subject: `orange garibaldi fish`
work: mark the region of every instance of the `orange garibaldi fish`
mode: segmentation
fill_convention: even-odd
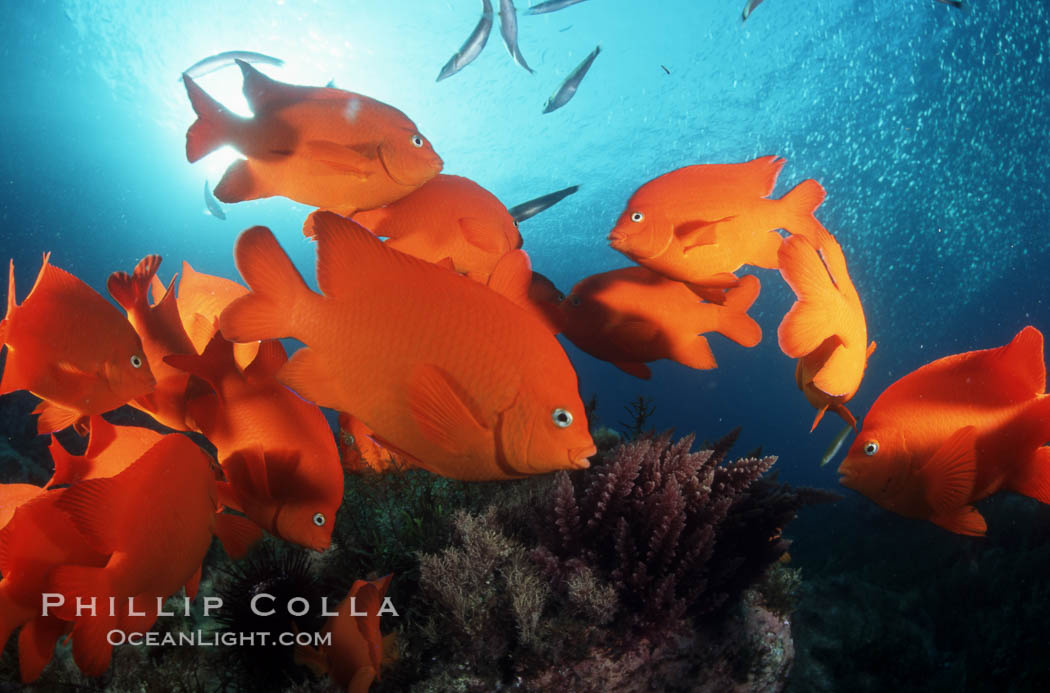
[[[382,665],[390,658],[389,651],[393,643],[393,634],[383,638],[380,629],[380,612],[392,575],[388,575],[383,578],[372,581],[355,580],[345,600],[339,603],[336,616],[330,616],[321,632],[331,636],[330,644],[314,648],[304,645],[297,646],[294,657],[297,663],[305,664],[318,674],[326,673],[348,693],[366,693],[374,680],[379,680]]]
[[[476,183],[464,177],[440,174],[406,196],[384,207],[355,214],[353,219],[378,236],[388,237],[388,246],[435,264],[449,257],[456,270],[484,284],[500,258],[507,253],[521,247],[522,240],[515,221],[501,202],[491,193]]]
[[[841,247],[830,235],[820,252],[805,238],[798,235],[785,240],[779,253],[781,274],[798,298],[782,321],[778,329],[779,346],[787,356],[798,359],[796,381],[810,403],[818,410],[811,429],[815,428],[827,410],[833,411],[856,429],[856,420],[844,404],[854,396],[862,380],[868,359],[875,349],[875,342],[867,343],[867,326],[861,301],[850,279]]]
[[[320,409],[287,389],[274,376],[286,361],[285,351],[278,340],[263,342],[254,362],[242,372],[234,360],[233,345],[217,333],[201,356],[169,356],[166,361],[205,380],[214,390],[191,399],[187,406],[187,414],[215,447],[228,482],[219,484],[220,500],[278,537],[321,552],[329,547],[336,513],[343,499],[343,475],[333,432]]]
[[[317,245],[317,280],[323,295],[312,293],[268,229],[259,226],[244,232],[235,245],[235,262],[253,292],[231,304],[219,319],[224,336],[235,341],[292,336],[305,344],[278,373],[278,379],[311,401],[359,417],[384,447],[411,458],[428,471],[463,480],[498,480],[563,469],[584,468],[596,449],[587,428],[574,369],[550,330],[527,311],[491,289],[442,268],[389,248],[356,223],[325,212],[312,214]],[[527,290],[532,275],[526,263],[523,290]]]
[[[175,430],[188,430],[185,420],[186,390],[190,375],[164,363],[163,358],[171,354],[194,354],[195,350],[183,327],[173,291],[169,290],[156,305],[151,306],[148,301],[150,283],[155,276],[161,262],[160,255],[149,255],[139,262],[131,275],[124,272],[113,272],[106,283],[109,293],[126,311],[128,320],[139,336],[157,383],[153,392],[132,401],[132,405],[148,413],[158,422]]]
[[[140,340],[132,326],[116,308],[81,280],[49,263],[49,254],[45,254],[41,270],[31,291],[21,305],[16,304],[13,260],[10,266],[7,313],[0,325],[0,340],[8,349],[0,389],[0,394],[26,389],[44,400],[33,413],[39,413],[38,433],[58,431],[74,424],[83,425],[87,417],[112,410],[152,391],[156,384]]]
[[[820,248],[828,233],[813,216],[813,212],[824,200],[825,192],[816,180],[805,180],[779,199],[767,199],[786,160],[769,155],[746,163],[692,165],[667,173],[643,185],[634,193],[609,236],[610,246],[637,262],[670,278],[689,283],[724,287],[735,285],[730,274],[745,264],[774,269],[778,267],[777,254],[782,238],[775,230],[782,227],[793,234],[806,236]]]
[[[688,285],[662,276],[644,267],[633,266],[594,275],[577,283],[561,305],[562,316],[558,323],[564,335],[578,347],[596,357],[610,362],[631,375],[647,379],[651,374],[645,362],[668,358],[693,368],[710,369],[717,365],[707,339],[700,335],[706,332],[717,332],[744,346],[751,347],[761,340],[761,327],[745,313],[760,293],[760,281],[751,274],[742,278],[738,287],[728,291],[723,305],[704,302]]]
[[[348,215],[398,200],[436,175],[444,164],[412,121],[398,109],[365,96],[334,88],[288,85],[269,78],[244,61],[237,61],[244,75],[243,92],[255,116],[249,119],[234,115],[204,92],[187,74],[182,76],[192,105],[198,118],[187,131],[186,155],[191,164],[227,143],[247,158],[231,165],[213,192],[217,199],[227,203],[273,196],[283,196],[302,203]]]
[[[1050,395],[1045,394],[1045,367],[1042,333],[1028,325],[1005,346],[947,356],[923,366],[892,384],[877,398],[865,418],[862,429],[839,468],[840,483],[863,494],[882,507],[903,516],[927,520],[955,533],[980,536],[986,532],[986,522],[972,504],[1001,490],[1010,490],[1050,504]]]

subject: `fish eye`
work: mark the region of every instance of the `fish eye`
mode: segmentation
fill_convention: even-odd
[[[559,292],[556,293],[555,297],[555,301],[559,303],[560,303],[564,301],[566,297],[563,293],[559,291]]]
[[[877,441],[872,440],[867,442],[864,447],[864,453],[868,456],[874,456],[878,452],[879,446]]]
[[[418,134],[414,134],[411,139],[412,145],[418,148],[422,147],[424,142],[422,137]]]
[[[313,518],[313,523],[318,527],[323,527],[326,522],[326,516],[322,513],[319,512],[314,514]]]
[[[552,419],[556,426],[561,428],[565,428],[572,424],[573,418],[571,413],[567,410],[560,408],[556,408],[552,414]]]
[[[130,362],[134,369],[138,369],[142,367],[143,361],[141,357],[136,354],[130,357]]]
[[[570,305],[575,306],[573,307],[579,306],[581,301],[579,296],[575,294],[571,294],[568,298]]]
[[[636,211],[631,216],[631,221],[636,223],[641,222],[644,218],[644,214]]]

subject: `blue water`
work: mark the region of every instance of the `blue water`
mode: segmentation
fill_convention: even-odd
[[[263,68],[284,81],[338,85],[392,103],[414,119],[446,162],[445,172],[471,177],[510,206],[573,183],[581,191],[521,226],[533,264],[565,290],[588,274],[630,264],[604,241],[630,193],[653,176],[687,164],[742,161],[772,153],[788,158],[775,196],[809,176],[822,182],[829,196],[817,215],[842,243],[878,349],[851,407],[859,417],[886,385],[919,365],[947,353],[1003,344],[1026,323],[1049,327],[1047,267],[1050,211],[1044,166],[1050,152],[1046,116],[1050,109],[1050,12],[1042,2],[975,2],[964,12],[930,0],[803,3],[767,0],[743,23],[733,2],[591,0],[552,14],[519,17],[520,47],[535,75],[512,63],[496,26],[481,57],[451,78],[435,83],[438,70],[472,30],[481,12],[477,1],[375,2],[35,2],[9,8],[1,30],[6,64],[0,113],[1,245],[14,260],[21,296],[30,287],[41,252],[101,290],[110,271],[129,270],[145,253],[163,254],[165,279],[186,258],[199,270],[235,277],[231,247],[238,231],[259,223],[273,228],[301,268],[311,266],[311,250],[298,232],[307,208],[280,198],[229,206],[225,223],[204,214],[202,181],[216,183],[229,159],[218,155],[192,166],[184,158],[184,132],[194,118],[177,75],[197,59],[226,49],[254,50],[284,58],[285,68]],[[834,485],[833,468],[814,465],[839,423],[829,420],[809,436],[812,412],[793,383],[793,365],[777,348],[774,330],[793,297],[775,272],[759,271],[764,290],[752,313],[764,328],[764,342],[750,350],[711,336],[720,368],[706,373],[659,362],[649,383],[634,379],[569,347],[585,395],[597,394],[603,422],[617,423],[627,400],[643,393],[657,402],[655,425],[712,437],[743,424],[742,449],[761,445],[781,455],[784,479]],[[599,43],[603,50],[572,102],[545,116],[541,107],[572,68]],[[242,110],[236,69],[202,77],[202,86]]]

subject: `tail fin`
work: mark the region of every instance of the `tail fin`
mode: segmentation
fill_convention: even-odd
[[[798,299],[785,316],[778,328],[778,340],[782,351],[791,358],[800,358],[812,352],[835,333],[836,315],[842,308],[843,298],[834,285],[827,268],[811,242],[800,236],[792,236],[784,241],[778,256],[781,275],[793,290]]]
[[[243,232],[235,244],[235,258],[237,267],[252,292],[235,300],[220,315],[220,328],[224,336],[232,341],[243,342],[292,336],[295,317],[299,311],[300,302],[314,295],[268,228],[257,226]]]
[[[812,215],[825,199],[826,193],[820,183],[812,179],[807,179],[797,185],[780,199],[781,206],[784,211],[784,226],[790,233],[805,237],[818,249],[823,248],[830,235],[826,228]]]
[[[747,311],[753,304],[760,292],[760,281],[755,275],[746,275],[741,278],[739,287],[727,291],[723,309],[719,311],[719,322],[717,330],[720,334],[745,347],[753,347],[761,341],[762,331],[757,322],[747,315]]]
[[[155,254],[144,257],[136,266],[132,275],[122,272],[113,272],[107,280],[107,289],[116,302],[129,313],[133,311],[145,311],[149,306],[149,287],[161,263],[161,257]]]
[[[192,106],[198,118],[187,131],[186,150],[187,158],[190,163],[197,161],[229,141],[229,134],[237,116],[232,114],[197,85],[191,77],[183,73],[183,81]]]
[[[1011,440],[1018,443],[1027,459],[1018,461],[1018,466],[1007,486],[1016,492],[1033,498],[1042,503],[1050,504],[1050,395],[1043,395],[1026,408],[1019,418],[1018,426],[1011,426]],[[1028,452],[1031,448],[1034,443],[1034,451]]]
[[[71,454],[61,445],[56,437],[52,437],[49,449],[54,465],[54,472],[51,478],[45,486],[46,489],[56,485],[73,484],[80,480],[87,472],[90,466],[84,456]]]

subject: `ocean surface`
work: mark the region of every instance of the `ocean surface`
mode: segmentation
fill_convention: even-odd
[[[534,267],[565,292],[587,275],[632,264],[605,240],[632,191],[659,174],[690,164],[741,162],[769,154],[787,158],[774,198],[808,177],[820,181],[828,196],[815,215],[840,241],[864,307],[870,338],[878,343],[851,409],[859,419],[890,382],[943,355],[1003,345],[1026,324],[1050,331],[1050,118],[1050,5],[1039,1],[966,0],[963,10],[932,0],[764,1],[742,22],[742,0],[589,0],[560,11],[530,17],[519,0],[519,45],[534,75],[512,62],[496,26],[478,59],[441,83],[434,78],[478,22],[481,4],[474,0],[208,1],[28,0],[6,3],[0,23],[0,46],[5,62],[0,91],[0,250],[13,260],[19,295],[24,297],[39,269],[41,253],[105,294],[105,278],[153,252],[162,255],[165,282],[185,259],[200,271],[237,278],[231,250],[240,230],[268,225],[312,283],[313,249],[299,231],[309,208],[280,197],[225,206],[225,222],[207,214],[201,192],[205,179],[214,186],[235,154],[223,151],[192,165],[185,160],[185,131],[194,119],[179,73],[202,57],[228,50],[251,50],[282,58],[285,67],[260,66],[275,79],[298,84],[334,84],[394,105],[413,119],[445,162],[444,173],[466,176],[493,192],[508,207],[573,184],[580,191],[519,227]],[[805,579],[829,569],[828,547],[870,540],[884,569],[922,583],[937,571],[916,569],[915,558],[964,541],[937,528],[893,517],[837,483],[836,466],[817,463],[842,422],[831,414],[810,434],[814,412],[794,383],[794,363],[777,348],[776,327],[795,298],[776,271],[757,270],[763,291],[750,313],[764,329],[761,344],[749,350],[711,334],[718,369],[700,372],[669,361],[654,363],[652,380],[642,382],[562,341],[578,373],[582,397],[597,396],[600,423],[614,427],[628,418],[624,406],[642,394],[655,404],[652,426],[713,440],[741,425],[737,453],[758,447],[776,456],[780,481],[840,489],[848,498],[788,530]],[[543,115],[544,102],[596,44],[601,52],[571,102]],[[200,78],[202,88],[244,114],[238,69],[230,68]],[[1037,588],[1017,577],[996,583],[1004,594]],[[1019,517],[1007,508],[990,516],[989,525]],[[1045,626],[1041,662],[1030,664],[1047,669]],[[919,630],[944,628],[933,617]],[[979,552],[971,570],[983,571]]]

